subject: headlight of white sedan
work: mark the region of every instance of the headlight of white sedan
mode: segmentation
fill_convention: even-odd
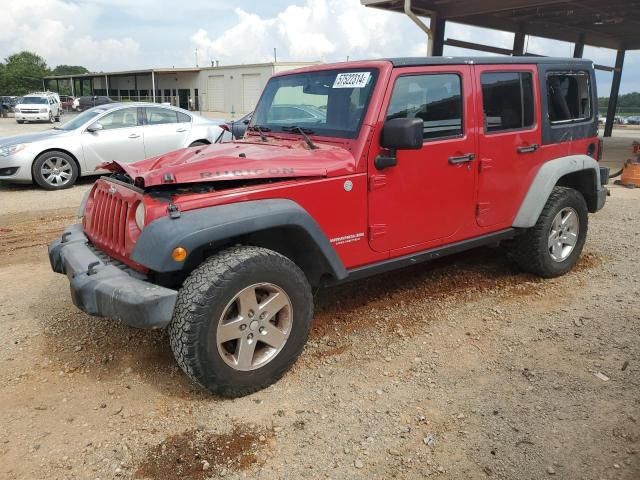
[[[15,154],[25,149],[28,145],[29,144],[14,144],[16,145],[12,145],[1,147],[0,148],[0,156],[5,157]]]

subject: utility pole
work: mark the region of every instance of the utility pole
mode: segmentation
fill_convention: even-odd
[[[277,50],[274,46],[273,53],[274,51],[274,64],[277,63]]]
[[[198,65],[198,48],[196,48],[195,51],[195,66],[197,69]]]

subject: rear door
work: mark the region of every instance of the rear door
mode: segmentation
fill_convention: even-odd
[[[505,228],[510,225],[526,193],[532,173],[539,163],[541,138],[540,125],[539,97],[536,66],[532,65],[478,65],[474,67],[476,86],[482,107],[478,112],[477,122],[480,127],[479,138],[479,168],[476,213],[476,222],[483,227]]]
[[[184,113],[171,109],[160,107],[143,107],[144,129],[144,145],[146,158],[162,154],[188,146],[185,145],[191,129],[191,117]]]
[[[128,163],[146,158],[143,139],[142,127],[138,122],[137,107],[130,107],[108,112],[95,121],[102,125],[102,129],[94,132],[84,131],[81,138],[86,165],[89,171],[94,171],[100,163],[118,161]]]
[[[475,117],[473,83],[471,67],[467,65],[448,65],[444,66],[395,69],[392,74],[380,121],[406,117],[420,118],[424,121],[423,146],[420,150],[401,150],[396,153],[398,165],[378,171],[374,166],[375,156],[390,154],[385,149],[372,149],[369,161],[370,182],[369,207],[369,241],[373,250],[382,251],[407,249],[416,250],[444,243],[466,225],[474,221],[474,196],[476,140],[474,130]]]

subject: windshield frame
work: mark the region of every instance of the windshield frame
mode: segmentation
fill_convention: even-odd
[[[32,95],[33,96],[24,96],[20,102],[21,105],[48,105],[49,101],[47,97],[44,97]],[[34,99],[39,100],[36,102],[26,102],[24,101],[28,99]]]
[[[277,75],[269,79],[257,104],[248,127],[248,131],[257,125],[265,132],[293,135],[299,135],[299,133],[290,131],[291,127],[300,127],[311,136],[338,138],[352,140],[358,138],[362,125],[370,107],[380,76],[380,69],[376,66],[360,66],[343,68],[337,67]],[[270,123],[262,120],[262,116],[267,116],[268,110],[272,108],[274,99],[279,88],[274,86],[281,82],[287,82],[296,77],[306,77],[316,75],[321,75],[347,73],[357,73],[359,72],[370,72],[371,76],[369,91],[363,105],[362,111],[357,126],[353,129],[340,129],[321,127],[322,124],[305,122],[304,119],[297,119],[289,123]],[[306,104],[300,104],[291,103],[280,105],[310,107]],[[352,94],[354,89],[350,89]]]

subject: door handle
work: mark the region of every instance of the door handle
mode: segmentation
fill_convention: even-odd
[[[138,134],[133,133],[135,134],[130,134],[128,137],[128,138],[133,139],[139,138],[141,136]]]
[[[521,146],[517,148],[517,152],[520,153],[531,153],[535,152],[539,148],[539,144],[533,144],[531,145]]]
[[[176,129],[176,131],[177,132],[181,133],[186,131],[188,129],[184,128],[180,128]]]
[[[475,159],[475,154],[471,153],[460,156],[457,156],[449,157],[448,162],[453,165],[471,162]]]

